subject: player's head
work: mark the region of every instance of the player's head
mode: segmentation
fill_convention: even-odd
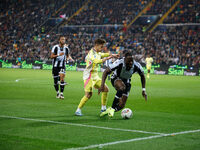
[[[59,43],[62,45],[64,45],[66,40],[64,36],[60,36],[59,39]]]
[[[148,59],[150,56],[150,54],[147,54]]]
[[[130,70],[133,64],[133,56],[131,52],[129,51],[125,53],[125,58],[126,70]]]
[[[95,50],[98,52],[102,51],[102,50],[105,46],[106,41],[103,39],[96,39],[95,42]]]

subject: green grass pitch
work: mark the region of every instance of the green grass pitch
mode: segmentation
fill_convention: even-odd
[[[148,102],[146,103],[141,94],[142,90],[139,76],[136,73],[132,78],[132,88],[126,106],[134,111],[133,118],[127,120],[123,120],[119,112],[111,119],[107,117],[99,118],[100,110],[100,97],[95,89],[93,95],[82,110],[84,116],[78,117],[73,115],[81,99],[84,94],[82,76],[82,72],[66,72],[66,81],[70,83],[65,88],[64,94],[65,100],[56,99],[56,93],[54,89],[52,76],[50,70],[34,70],[12,69],[0,69],[0,150],[64,150],[74,148],[74,150],[83,149],[89,149],[96,150],[100,149],[107,150],[191,150],[200,150],[200,144],[200,77],[160,75],[151,75],[146,84],[146,88],[148,96]],[[115,92],[109,81],[107,81],[110,91],[108,99],[108,107],[112,104]],[[165,136],[163,135],[172,133],[179,133],[172,135]],[[193,131],[190,133],[181,133],[184,131]]]

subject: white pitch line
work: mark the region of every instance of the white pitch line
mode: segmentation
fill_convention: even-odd
[[[103,148],[105,146],[113,145],[122,143],[126,143],[130,142],[139,141],[145,140],[158,138],[162,137],[171,136],[190,133],[200,132],[200,129],[196,130],[193,130],[180,132],[172,133],[167,134],[157,135],[146,137],[140,138],[136,138],[128,140],[125,140],[112,142],[101,144],[92,145],[84,147],[80,147],[74,148],[62,149],[65,150],[84,150],[94,148]]]
[[[19,80],[25,80],[23,79],[16,79],[15,82],[19,82]]]
[[[15,119],[24,120],[33,121],[42,122],[46,122],[56,124],[61,124],[75,126],[87,127],[92,128],[104,129],[109,130],[115,130],[129,132],[139,133],[150,134],[154,134],[163,135],[164,133],[155,132],[151,132],[138,130],[122,129],[118,128],[112,128],[108,127],[96,126],[92,125],[80,124],[73,123],[61,122],[57,121],[45,120],[34,119],[30,118],[26,118],[11,116],[0,115],[1,118],[6,118]]]

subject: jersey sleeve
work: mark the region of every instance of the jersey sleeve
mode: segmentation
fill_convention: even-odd
[[[66,56],[69,56],[70,52],[70,51],[69,47],[66,47]]]
[[[58,51],[58,49],[56,45],[54,46],[53,47],[51,52],[56,55],[57,55]]]
[[[107,53],[100,53],[101,57],[102,58],[107,57],[111,54]]]
[[[108,68],[112,71],[117,70],[115,69],[119,68],[120,64],[122,64],[123,63],[121,59],[117,59],[114,63],[109,64]]]
[[[95,58],[94,54],[92,52],[88,55],[88,59],[89,59],[95,64],[100,64],[104,62],[102,61],[104,60]]]
[[[140,63],[136,62],[135,63],[136,72],[138,72],[138,74],[141,74],[139,75],[144,74],[144,71]]]

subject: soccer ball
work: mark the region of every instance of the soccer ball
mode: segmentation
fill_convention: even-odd
[[[121,117],[124,119],[130,119],[131,118],[133,114],[131,109],[127,108],[124,108],[121,112]]]

